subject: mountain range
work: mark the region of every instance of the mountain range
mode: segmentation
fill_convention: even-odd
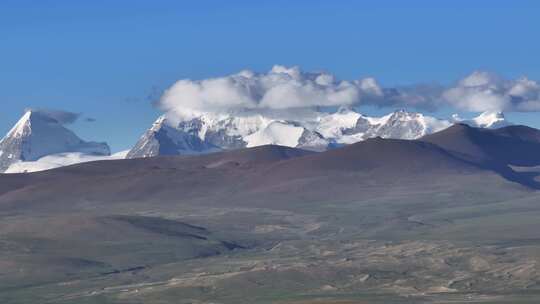
[[[59,122],[38,111],[27,111],[8,134],[0,141],[0,172],[11,173],[39,171],[82,162],[110,159],[149,157],[163,155],[181,155],[200,154],[273,144],[315,151],[323,151],[375,137],[412,140],[445,129],[455,123],[462,123],[481,128],[499,128],[510,124],[501,112],[486,112],[471,120],[464,120],[455,115],[449,120],[439,119],[418,113],[400,110],[381,117],[370,117],[348,108],[341,108],[337,111],[329,113],[310,111],[288,117],[282,113],[253,113],[246,111],[238,113],[223,114],[207,113],[181,120],[160,117],[130,150],[112,155],[106,143],[85,142]]]
[[[455,179],[465,179],[470,176],[491,179],[496,178],[528,189],[540,189],[540,183],[534,170],[540,165],[540,130],[522,126],[511,126],[495,129],[475,128],[465,124],[455,124],[447,129],[412,140],[396,139],[377,137],[321,152],[276,145],[264,145],[248,148],[240,148],[221,152],[189,155],[153,157],[88,162],[32,174],[15,174],[3,175],[0,195],[4,201],[20,202],[22,196],[30,195],[40,200],[55,196],[61,192],[64,200],[71,201],[82,197],[86,200],[95,200],[96,196],[105,201],[128,200],[150,196],[154,199],[173,199],[180,190],[184,199],[210,190],[224,200],[223,193],[230,192],[240,196],[269,191],[275,195],[295,195],[295,189],[302,189],[302,195],[312,195],[319,199],[326,197],[330,200],[334,191],[340,191],[341,196],[356,195],[365,186],[427,183],[448,182]],[[24,198],[25,203],[30,203],[34,199]],[[325,185],[331,185],[331,192]]]

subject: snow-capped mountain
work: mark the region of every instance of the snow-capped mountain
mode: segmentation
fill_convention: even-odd
[[[296,120],[283,119],[275,115],[265,115],[258,113],[213,114],[209,113],[181,121],[173,126],[163,123],[167,120],[161,117],[141,138],[134,148],[128,154],[128,158],[162,155],[204,153],[212,152],[220,149],[225,150],[273,144],[319,151],[325,150],[331,147],[357,142],[373,137],[408,139],[415,139],[451,126],[451,121],[438,119],[418,113],[413,113],[402,110],[397,111],[382,117],[373,117],[365,116],[351,109],[343,108],[333,113],[313,112]]]
[[[152,126],[140,139],[131,150],[127,153],[126,158],[150,157],[160,155],[198,154],[219,151],[219,148],[201,139],[197,135],[189,134],[178,128],[171,127],[166,118],[162,116]]]
[[[504,127],[511,125],[511,123],[506,120],[504,113],[496,111],[488,111],[482,113],[476,117],[469,120],[464,120],[459,117],[460,116],[454,115],[452,119],[456,122],[464,123],[471,126],[481,128],[485,128],[494,129]]]
[[[164,155],[198,154],[271,144],[321,151],[334,147],[350,144],[374,137],[402,139],[415,139],[444,129],[457,122],[466,123],[472,126],[486,128],[496,128],[509,125],[502,112],[487,112],[467,121],[456,116],[449,120],[439,119],[422,114],[400,110],[381,117],[366,116],[350,108],[342,108],[334,112],[307,111],[291,112],[263,112],[207,113],[181,120],[173,120],[161,117],[145,133],[131,150],[111,155],[106,143],[85,142],[55,119],[39,111],[28,111],[0,142],[0,172],[11,173],[39,171],[82,162],[111,159],[148,157]]]
[[[369,117],[361,115],[357,120],[354,127],[342,130],[342,135],[337,137],[337,142],[349,144],[370,138],[377,137],[399,139],[415,139],[423,136],[427,134],[433,133],[446,128],[452,124],[448,121],[435,118],[418,113],[408,112],[404,110],[399,110],[382,117]]]
[[[43,157],[61,153],[80,153],[81,155],[104,156],[110,155],[110,151],[109,147],[106,143],[88,142],[82,140],[74,133],[65,127],[58,121],[44,113],[37,111],[26,111],[22,117],[0,142],[0,172],[6,171],[13,165],[22,162],[33,162],[38,160]]]

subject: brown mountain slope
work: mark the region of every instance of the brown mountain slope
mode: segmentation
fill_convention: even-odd
[[[503,165],[530,166],[535,166],[540,165],[540,131],[535,129],[522,126],[511,126],[494,130],[475,128],[461,124],[457,124],[445,130],[423,137],[421,141],[432,143],[437,145],[451,152],[457,153],[461,157],[475,162],[490,163],[495,163]]]

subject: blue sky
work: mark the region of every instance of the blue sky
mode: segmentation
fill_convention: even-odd
[[[298,65],[305,70],[327,70],[343,80],[372,76],[385,86],[430,83],[450,84],[477,69],[492,71],[510,79],[524,75],[534,80],[540,80],[540,1],[458,1],[387,1],[279,1],[159,1],[51,1],[1,0],[0,8],[0,132],[5,133],[27,107],[53,108],[83,113],[85,117],[96,118],[95,122],[81,121],[72,126],[82,138],[107,141],[114,150],[128,149],[160,113],[150,104],[151,96],[182,78],[199,79],[230,74],[246,68],[262,72],[268,71],[274,64]],[[540,128],[540,113],[508,113],[509,119]]]

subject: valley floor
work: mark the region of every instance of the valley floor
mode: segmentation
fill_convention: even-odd
[[[540,194],[507,187],[489,197],[470,189],[460,193],[452,191],[444,193],[436,189],[408,192],[396,190],[365,200],[286,205],[278,204],[276,208],[229,207],[162,204],[149,209],[147,203],[122,203],[97,211],[84,204],[74,207],[78,212],[27,214],[23,212],[2,215],[0,246],[0,298],[2,303],[355,303],[536,303],[540,293],[540,239],[535,237],[538,226]],[[68,223],[78,223],[78,231],[61,231]],[[518,223],[507,219],[519,217]]]

